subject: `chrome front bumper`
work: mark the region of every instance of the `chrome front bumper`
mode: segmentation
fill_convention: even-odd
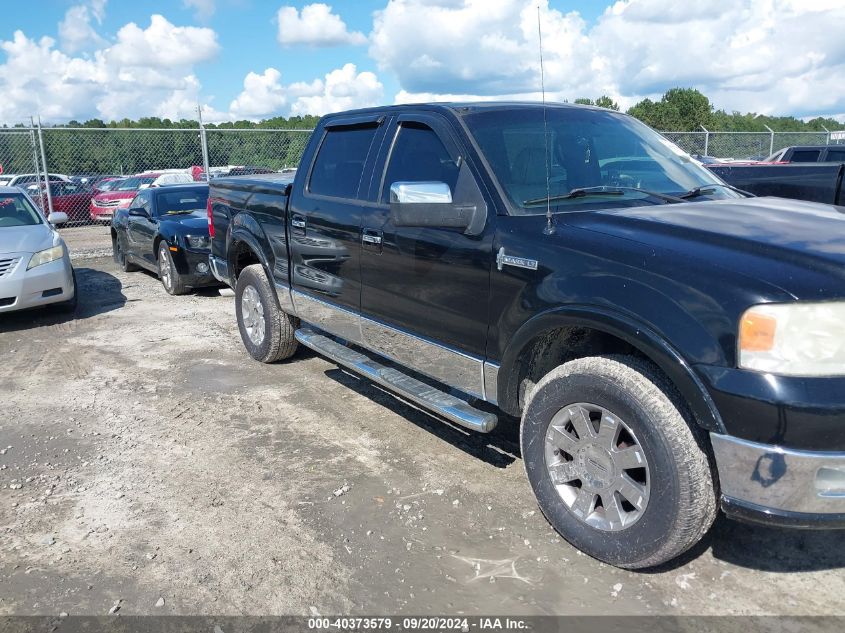
[[[720,481],[723,508],[727,514],[748,520],[799,527],[845,527],[845,452],[830,452],[797,450],[742,440],[734,437],[712,433],[711,438]]]

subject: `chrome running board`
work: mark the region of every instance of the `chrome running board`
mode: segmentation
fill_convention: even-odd
[[[394,368],[385,366],[364,353],[353,349],[311,329],[302,328],[295,331],[295,337],[299,342],[322,355],[403,397],[465,428],[482,433],[488,433],[496,427],[498,419],[495,414],[476,409],[465,401],[433,387]]]

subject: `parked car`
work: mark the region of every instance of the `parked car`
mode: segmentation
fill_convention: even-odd
[[[61,308],[71,311],[75,309],[77,302],[76,282],[67,247],[51,223],[61,223],[68,220],[62,212],[53,212],[48,223],[27,195],[18,187],[0,187],[0,313],[55,304]]]
[[[37,182],[39,179],[43,182],[44,177],[43,174],[11,174],[5,173],[0,175],[0,186],[17,187],[25,187],[30,184]],[[69,182],[68,175],[49,173],[49,181],[56,181]]]
[[[50,182],[50,189],[53,211],[64,212],[67,216],[70,223],[88,222],[89,217],[89,206],[94,193],[91,189],[83,185],[72,182],[59,182]],[[26,189],[28,195],[34,199],[41,209],[45,210],[49,209],[46,189],[43,183],[29,185]]]
[[[792,146],[781,149],[764,159],[764,162],[771,163],[813,163],[826,162],[845,163],[845,145],[818,145],[814,146]]]
[[[119,177],[108,177],[95,181],[92,185],[95,194],[114,190],[126,177],[121,176]]]
[[[845,205],[845,164],[783,163],[738,163],[734,164],[713,164],[705,166],[727,183],[759,196],[771,196],[838,205]]]
[[[150,187],[157,187],[178,184],[185,184],[195,182],[195,181],[192,175],[187,173],[163,173],[156,176],[152,183],[149,184]],[[141,174],[145,176],[150,174]]]
[[[91,199],[90,208],[90,220],[93,222],[110,223],[115,212],[119,208],[126,208],[141,188],[149,187],[159,175],[151,174],[149,175],[132,176],[125,178],[109,191],[105,191],[97,194]]]
[[[267,174],[278,173],[274,170],[269,168],[253,166],[242,166],[231,168],[226,176],[235,176],[250,175]]]
[[[111,230],[114,258],[124,271],[130,272],[142,267],[158,274],[166,291],[171,294],[178,295],[199,287],[220,285],[208,268],[209,238],[207,216],[208,184],[193,183],[189,185],[174,185],[158,188],[151,188],[138,192],[128,208],[118,208],[114,216]]]
[[[633,117],[601,109],[566,104],[409,104],[323,116],[309,141],[293,181],[281,175],[215,179],[211,184],[209,211],[212,271],[235,289],[235,314],[244,346],[253,358],[267,363],[291,357],[300,343],[456,424],[487,433],[499,422],[494,410],[473,404],[476,399],[520,419],[521,456],[542,513],[563,537],[595,558],[626,568],[650,567],[671,560],[704,537],[721,507],[732,518],[796,527],[845,527],[845,214],[837,207],[783,199],[746,197]]]

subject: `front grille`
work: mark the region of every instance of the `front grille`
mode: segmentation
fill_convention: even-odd
[[[0,277],[2,277],[13,272],[17,264],[20,259],[19,257],[10,258],[6,258],[0,257]]]
[[[93,202],[94,206],[101,208],[113,208],[118,206],[122,200],[117,200],[95,201]]]

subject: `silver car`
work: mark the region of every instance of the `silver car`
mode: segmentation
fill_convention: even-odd
[[[75,278],[66,244],[51,223],[59,224],[68,220],[64,213],[54,212],[48,223],[30,198],[18,187],[0,187],[0,313],[54,304],[69,310],[75,309],[77,298]]]

